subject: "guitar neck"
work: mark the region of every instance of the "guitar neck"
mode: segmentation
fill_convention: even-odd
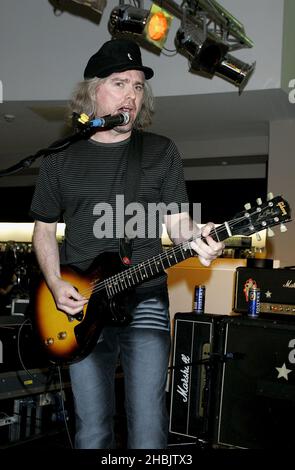
[[[122,292],[129,288],[134,287],[164,272],[168,268],[173,266],[197,254],[190,246],[190,241],[186,241],[166,250],[159,254],[125,270],[105,280],[105,287],[109,296],[112,297],[112,296]],[[215,241],[222,241],[230,236],[230,232],[225,222],[210,234]]]

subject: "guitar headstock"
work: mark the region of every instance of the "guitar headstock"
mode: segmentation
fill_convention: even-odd
[[[237,214],[234,219],[230,220],[228,224],[233,236],[234,235],[249,235],[274,226],[281,224],[281,231],[286,231],[285,223],[291,221],[291,211],[288,202],[280,196],[271,197],[271,198],[265,202],[260,201],[259,199],[256,207],[251,207],[249,203],[245,205],[246,210]]]

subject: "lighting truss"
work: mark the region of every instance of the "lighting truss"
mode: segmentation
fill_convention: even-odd
[[[234,57],[230,52],[240,49],[253,47],[253,43],[251,39],[246,36],[243,24],[214,0],[184,0],[181,7],[172,0],[153,0],[156,4],[161,3],[161,5],[181,20],[181,26],[177,32],[175,40],[177,50],[189,58],[190,64],[190,71],[199,73],[211,79],[215,74],[221,78],[238,87],[241,94],[253,73],[255,69],[255,63],[248,64]]]
[[[255,69],[255,62],[249,65],[229,53],[239,49],[253,47],[253,41],[246,36],[243,24],[215,0],[184,0],[180,6],[173,0],[153,0],[153,8],[157,5],[165,14],[168,21],[166,30],[160,41],[152,39],[148,28],[150,21],[152,9],[148,10],[144,9],[144,0],[134,0],[132,5],[127,3],[123,0],[119,0],[119,5],[112,10],[109,25],[111,33],[115,36],[119,34],[131,34],[140,37],[162,49],[168,33],[172,16],[180,19],[181,25],[176,34],[175,40],[176,50],[188,58],[190,63],[190,71],[211,78],[215,75],[238,87],[241,94],[253,73]]]
[[[246,36],[243,24],[223,7],[214,0],[185,0],[181,5],[181,6],[172,0],[154,0],[154,3],[160,5],[172,14],[182,20],[184,16],[188,22],[196,26],[207,33],[205,34],[212,40],[219,41],[223,41],[227,43],[230,51],[232,51],[243,48],[251,48],[254,44],[252,40]]]

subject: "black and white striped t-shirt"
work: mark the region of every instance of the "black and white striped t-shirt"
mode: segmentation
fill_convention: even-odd
[[[43,158],[30,212],[33,219],[51,223],[63,219],[66,225],[65,239],[62,245],[60,255],[62,264],[69,264],[83,270],[88,268],[96,256],[104,252],[118,252],[120,231],[115,222],[120,219],[127,165],[127,154],[125,150],[129,139],[118,143],[106,144],[90,140],[81,140],[61,152]],[[138,193],[138,202],[143,209],[144,217],[137,228],[141,233],[133,242],[132,265],[154,256],[162,251],[160,233],[155,233],[154,218],[150,216],[149,205],[163,203],[175,212],[180,211],[180,205],[187,202],[187,197],[180,155],[173,141],[162,136],[143,132],[143,150],[140,185]],[[166,281],[166,273],[160,276],[146,281],[139,286],[139,290],[152,288]],[[153,238],[143,237],[144,233],[153,236]],[[108,208],[104,213],[102,207]],[[103,233],[108,236],[102,238]]]

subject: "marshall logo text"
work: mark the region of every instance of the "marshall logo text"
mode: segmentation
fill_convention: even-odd
[[[182,401],[186,403],[188,400],[189,381],[190,367],[189,365],[185,365],[180,371],[181,376],[180,380],[182,383],[181,385],[177,385],[177,393],[181,395],[182,397]],[[188,364],[192,361],[190,361],[190,357],[184,354],[181,354],[181,359],[184,364]]]
[[[294,288],[295,290],[295,282],[292,281],[294,280],[288,280],[284,285],[283,283],[283,287],[286,288]]]

